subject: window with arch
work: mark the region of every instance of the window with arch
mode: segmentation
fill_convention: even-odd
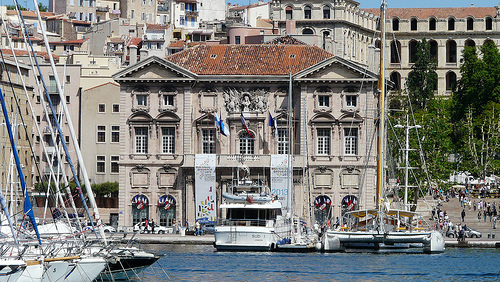
[[[176,218],[176,200],[173,196],[169,195],[163,195],[159,198],[158,203],[159,215],[160,223],[159,221],[160,226],[164,226],[169,227],[173,226]]]
[[[287,6],[285,10],[286,16],[286,20],[292,20],[293,18],[293,8],[291,6]]]
[[[451,31],[455,30],[455,19],[453,18],[449,18],[448,21],[448,30]]]
[[[331,207],[331,198],[325,195],[320,195],[315,198],[314,205],[315,207],[314,212],[315,220],[318,224],[323,225],[327,224],[329,219],[330,219]]]
[[[474,28],[474,19],[472,17],[468,17],[470,18],[467,18],[467,30],[473,30]]]
[[[243,154],[250,155],[255,153],[254,148],[254,140],[247,132],[243,132],[239,134],[239,148],[240,154]]]
[[[452,90],[452,87],[456,84],[457,78],[455,72],[451,71],[446,74],[446,90]]]
[[[398,18],[394,18],[392,21],[393,32],[394,31],[399,31],[399,20]]]
[[[456,63],[457,61],[457,45],[455,41],[453,40],[449,40],[446,45],[446,51],[447,63]]]
[[[409,62],[411,63],[415,63],[417,58],[416,53],[417,55],[417,41],[413,40],[411,40],[409,44]]]
[[[323,5],[323,19],[330,19],[330,7],[325,5],[324,7]]]
[[[397,72],[393,72],[392,74],[391,72],[390,79],[392,83],[393,81],[394,85],[394,90],[401,90],[401,75]]]
[[[330,36],[330,32],[328,31],[324,31],[323,34],[323,49],[326,49],[326,44],[327,38],[331,37]]]
[[[468,47],[475,47],[476,45],[474,40],[470,39],[468,39],[467,41],[466,39],[465,46]]]
[[[488,30],[492,30],[492,25],[493,19],[491,17],[487,17],[485,23],[485,29]]]
[[[148,127],[136,127],[135,130],[135,153],[138,154],[147,154],[148,152]]]
[[[436,60],[437,63],[438,57],[438,45],[436,41],[435,40],[431,40],[429,41],[430,49],[430,54],[432,59]]]
[[[401,43],[400,42],[396,40],[391,42],[391,63],[400,63],[401,45]]]
[[[304,19],[311,19],[312,11],[310,10],[312,10],[310,6],[305,6],[304,9]]]
[[[418,22],[416,18],[412,18],[410,21],[410,28],[412,31],[416,31],[417,30]]]
[[[436,30],[436,19],[434,18],[430,18],[429,21],[429,30],[433,31]]]
[[[309,28],[305,28],[304,30],[303,28],[302,34],[305,35],[310,35],[314,34],[313,30]]]

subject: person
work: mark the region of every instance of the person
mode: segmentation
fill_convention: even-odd
[[[480,222],[481,216],[481,210],[479,210],[478,213],[478,222]]]
[[[466,212],[465,214],[465,209],[463,209],[461,214],[462,220],[463,223],[465,218]]]
[[[435,218],[436,210],[434,207],[432,210],[432,220],[436,219]]]
[[[198,221],[197,219],[196,224],[195,226],[196,230],[194,234],[196,236],[202,235],[201,225],[199,219]]]
[[[155,224],[154,219],[153,218],[150,223],[151,227],[152,234],[156,233],[154,232]]]
[[[186,226],[186,230],[189,230],[189,223],[187,219],[186,220],[185,222]]]
[[[336,222],[335,226],[336,224],[335,228],[338,228],[340,225],[340,221],[338,217],[336,217]]]
[[[493,224],[493,229],[496,229],[496,226],[497,216],[493,216],[493,222],[492,220]]]
[[[177,224],[175,218],[173,221],[173,233],[176,234],[177,234],[178,230],[177,229]]]

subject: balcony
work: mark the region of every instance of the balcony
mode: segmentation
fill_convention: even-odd
[[[188,17],[197,17],[198,15],[198,11],[185,11],[185,15]]]
[[[243,164],[251,168],[260,168],[264,167],[269,168],[271,164],[271,155],[259,155],[255,154],[253,155],[231,154],[216,154],[216,167],[225,167],[229,168],[236,167]],[[194,167],[195,159],[195,154],[185,154],[184,157],[184,162],[183,167]],[[303,158],[300,156],[292,156],[293,167],[302,167],[302,162]]]
[[[108,12],[109,10],[109,8],[107,7],[96,7],[96,11],[99,12]]]

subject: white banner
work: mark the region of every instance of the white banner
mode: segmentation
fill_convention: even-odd
[[[195,183],[196,215],[196,220],[201,220],[202,222],[209,221],[216,221],[217,212],[216,203],[216,154],[197,154],[195,157]]]
[[[287,199],[289,191],[289,175],[288,155],[281,154],[279,155],[271,155],[271,193],[278,196],[278,200],[282,203],[283,207],[283,211],[288,211],[288,203]]]

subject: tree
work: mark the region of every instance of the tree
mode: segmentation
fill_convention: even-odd
[[[38,4],[38,8],[40,12],[46,12],[48,11],[48,7],[44,5],[40,2]]]
[[[16,10],[16,6],[14,5],[6,5],[7,10]],[[24,11],[25,11],[28,9],[20,5],[18,5],[19,9],[19,10]]]
[[[430,49],[430,45],[424,38],[421,42],[417,42],[416,47],[416,60],[412,67],[412,71],[409,73],[407,81],[407,86],[409,93],[411,105],[419,109],[424,109],[429,102],[433,99],[435,87],[437,82],[437,75],[436,71],[437,67],[437,61],[431,56]]]

